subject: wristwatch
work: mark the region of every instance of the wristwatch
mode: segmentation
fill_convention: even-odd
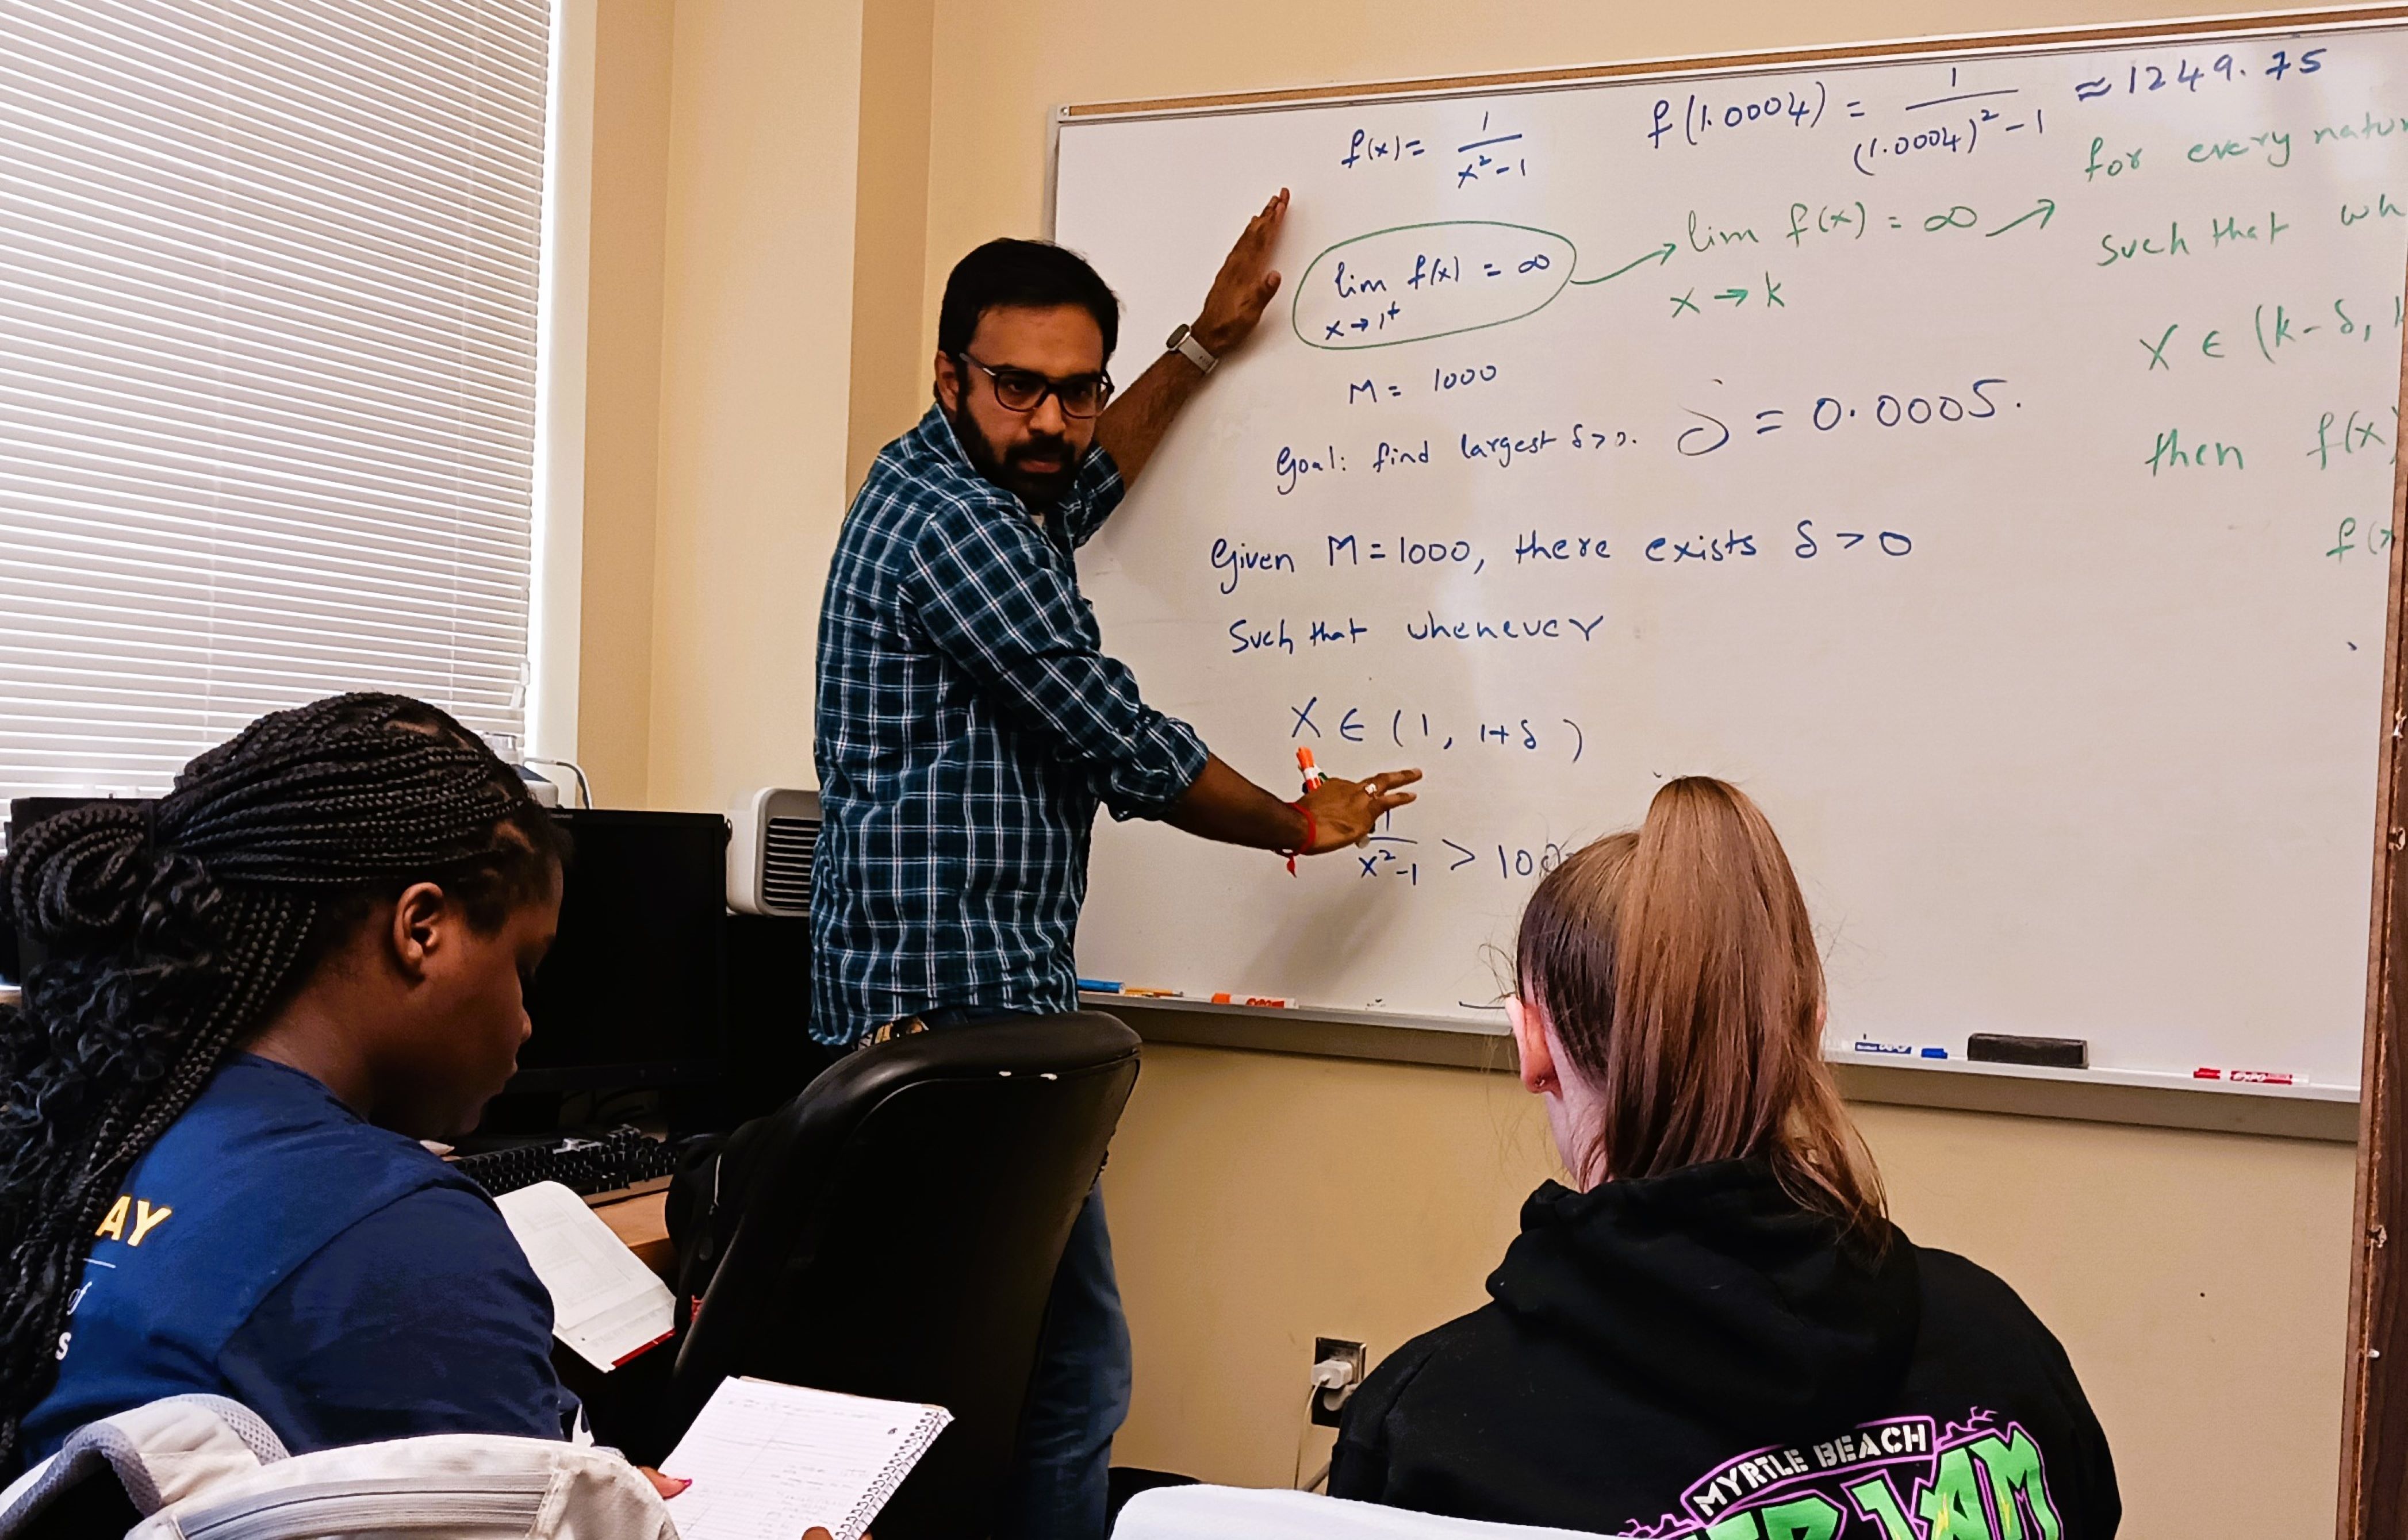
[[[1166,340],[1165,348],[1181,353],[1203,374],[1208,375],[1217,366],[1218,358],[1196,338],[1189,324],[1182,323],[1174,329]]]

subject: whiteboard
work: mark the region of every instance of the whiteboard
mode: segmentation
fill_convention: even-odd
[[[2366,974],[2408,184],[2408,35],[2393,26],[1622,78],[1509,92],[1060,121],[1056,238],[1088,254],[1125,299],[1125,375],[1196,306],[1241,221],[1281,184],[1296,192],[1278,258],[1287,282],[1256,337],[1212,378],[1080,568],[1110,649],[1133,666],[1146,696],[1262,784],[1290,787],[1299,743],[1334,775],[1421,765],[1424,794],[1367,848],[1298,865],[1137,821],[1099,827],[1079,950],[1082,974],[1160,988],[1283,997],[1312,1012],[1495,1025],[1515,918],[1540,873],[1587,839],[1635,823],[1666,777],[1705,772],[1740,783],[1767,808],[1799,873],[1828,962],[1831,1048],[1962,1051],[1975,1031],[2086,1038],[2095,1070],[2187,1079],[2201,1066],[2294,1073],[2329,1095],[2358,1081]]]

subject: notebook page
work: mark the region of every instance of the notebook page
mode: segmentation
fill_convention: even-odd
[[[673,1293],[577,1194],[558,1182],[542,1182],[507,1193],[494,1200],[538,1276],[552,1297],[557,1338],[604,1373],[673,1332]]]
[[[755,1380],[724,1380],[661,1470],[694,1484],[667,1502],[682,1540],[796,1540],[812,1525],[827,1527],[837,1540],[859,1540],[863,1530],[952,1416],[942,1408],[845,1395]]]

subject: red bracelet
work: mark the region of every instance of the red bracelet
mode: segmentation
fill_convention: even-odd
[[[1305,824],[1304,839],[1298,848],[1285,852],[1287,869],[1292,877],[1297,873],[1297,856],[1307,853],[1317,841],[1317,824],[1313,814],[1301,798],[1289,805],[1302,815]]]

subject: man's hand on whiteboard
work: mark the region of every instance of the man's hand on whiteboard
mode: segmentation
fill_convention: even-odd
[[[1096,421],[1096,439],[1111,457],[1125,484],[1134,485],[1178,412],[1203,384],[1207,369],[1185,349],[1191,342],[1208,350],[1215,361],[1251,334],[1280,284],[1280,275],[1268,264],[1289,200],[1284,188],[1251,221],[1225,260],[1197,320],[1135,380],[1117,393]],[[1251,834],[1234,836],[1235,843],[1259,843]],[[1208,833],[1207,837],[1232,838],[1228,834]]]
[[[1416,794],[1400,789],[1423,778],[1417,768],[1379,773],[1359,783],[1330,777],[1301,797],[1299,806],[1312,815],[1312,839],[1298,849],[1298,854],[1312,855],[1345,849],[1371,832],[1387,810],[1414,802]]]
[[[1195,338],[1217,357],[1224,357],[1252,333],[1281,284],[1281,275],[1269,266],[1270,254],[1289,204],[1289,191],[1283,188],[1248,224],[1225,260],[1190,330]]]
[[[1370,832],[1382,813],[1414,800],[1414,794],[1400,789],[1421,779],[1420,770],[1388,771],[1359,783],[1327,778],[1293,804],[1250,781],[1214,755],[1208,754],[1205,766],[1191,787],[1158,816],[1172,826],[1205,838],[1283,853],[1316,854],[1343,848]],[[1309,832],[1303,811],[1307,807],[1312,814]]]

